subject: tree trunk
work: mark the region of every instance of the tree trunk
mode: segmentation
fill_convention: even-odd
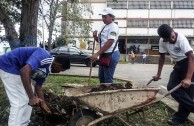
[[[20,35],[20,40],[24,46],[37,46],[37,26],[38,12],[39,4],[39,0],[22,0],[22,9],[21,18]]]
[[[53,30],[50,30],[49,28],[49,32],[48,45],[48,50],[51,50],[51,46],[52,36]]]
[[[4,9],[0,6],[0,20],[2,23],[5,29],[5,34],[11,48],[12,49],[16,48],[20,46],[20,41],[18,37],[18,35],[15,29],[14,24],[7,13],[6,13]]]

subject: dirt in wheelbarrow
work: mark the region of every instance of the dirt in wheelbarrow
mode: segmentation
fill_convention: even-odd
[[[111,90],[126,89],[132,89],[132,84],[129,82],[128,82],[124,84],[101,84],[93,88],[90,88],[92,89],[88,91],[88,93],[93,92],[104,91]]]
[[[30,126],[66,126],[68,125],[68,121],[72,115],[72,111],[74,111],[75,106],[73,102],[73,99],[65,96],[56,95],[55,93],[51,92],[45,91],[45,98],[48,105],[52,113],[48,114],[43,111],[38,107],[33,109],[33,112],[31,117],[31,121],[29,125]],[[168,126],[166,122],[171,117],[174,112],[165,105],[160,102],[158,103],[139,110],[139,112],[135,114],[130,114],[134,112],[135,111],[130,111],[126,113],[118,115],[121,117],[128,123],[133,126]],[[103,121],[100,126],[123,126],[125,125],[116,118],[112,119],[108,119]],[[102,86],[96,87],[92,90],[90,91],[94,91],[105,90],[104,88],[103,90],[104,85]],[[117,86],[119,87],[113,86],[109,86],[108,88],[105,86],[106,89],[124,89],[118,85]],[[190,126],[194,125],[189,122],[187,124],[181,125],[184,126]]]

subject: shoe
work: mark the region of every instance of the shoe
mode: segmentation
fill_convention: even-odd
[[[179,119],[175,117],[170,119],[167,121],[168,124],[173,126],[177,126],[181,124],[184,124],[186,122],[184,121]]]

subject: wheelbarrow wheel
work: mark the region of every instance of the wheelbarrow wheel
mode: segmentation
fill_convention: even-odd
[[[81,110],[75,113],[70,119],[68,123],[68,126],[85,126],[94,120],[100,117],[101,116],[99,116],[93,111],[88,109],[84,109],[82,110]]]

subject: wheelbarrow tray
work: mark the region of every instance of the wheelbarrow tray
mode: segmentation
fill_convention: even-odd
[[[95,110],[95,111],[103,113],[105,115],[110,114],[114,114],[123,112],[129,109],[138,107],[139,106],[145,105],[149,103],[154,100],[156,95],[159,90],[159,88],[148,88],[128,89],[124,89],[112,90],[104,91],[92,92],[88,93],[89,90],[94,87],[88,86],[85,87],[73,88],[71,88],[65,89],[65,95],[69,97],[73,97],[75,101],[90,108],[91,109]]]

